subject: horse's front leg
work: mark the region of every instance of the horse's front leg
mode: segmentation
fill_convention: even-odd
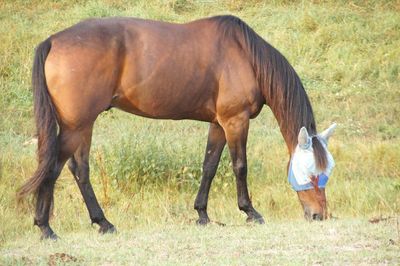
[[[246,147],[249,124],[249,119],[247,113],[245,112],[241,114],[227,119],[221,124],[225,131],[233,166],[233,169],[236,177],[238,205],[239,209],[248,215],[247,222],[256,222],[263,225],[265,223],[263,218],[254,208],[249,197],[247,182],[247,168]]]
[[[222,152],[226,142],[225,135],[224,131],[221,126],[217,124],[211,123],[209,130],[208,139],[203,166],[203,173],[200,187],[195,201],[194,208],[198,211],[199,219],[197,220],[197,224],[205,225],[210,222],[207,212],[207,205],[209,193],[212,181],[216,173]]]

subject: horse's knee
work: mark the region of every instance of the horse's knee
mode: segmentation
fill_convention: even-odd
[[[85,184],[89,182],[89,166],[87,162],[83,161],[77,161],[74,156],[69,160],[68,165],[68,167],[71,172],[75,178],[77,182],[78,182],[81,184]]]
[[[237,177],[242,177],[247,175],[247,165],[244,163],[240,162],[233,164],[233,169]]]
[[[78,164],[78,171],[77,176],[79,183],[84,184],[90,183],[89,182],[89,165],[86,163],[82,163]]]
[[[202,168],[203,172],[203,176],[207,177],[208,178],[213,178],[213,175],[215,175],[216,170],[218,167],[218,163],[212,162],[206,162],[208,163],[204,163]]]

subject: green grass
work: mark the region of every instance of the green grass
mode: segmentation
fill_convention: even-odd
[[[49,241],[39,242],[38,240],[24,237],[7,244],[0,253],[0,263],[4,264],[37,265],[57,265],[52,263],[63,263],[71,265],[176,265],[258,265],[340,265],[349,264],[376,265],[380,264],[393,265],[400,263],[398,237],[395,220],[391,220],[374,224],[359,220],[331,221],[321,223],[305,223],[301,221],[275,222],[260,226],[229,225],[224,227],[213,225],[205,228],[182,224],[178,224],[153,227],[147,226],[128,231],[122,231],[115,235],[99,235],[91,230],[82,230],[67,235],[58,242]]]
[[[253,261],[267,257],[270,263],[289,264],[318,264],[318,261],[360,263],[399,262],[393,250],[399,246],[387,244],[388,237],[395,239],[393,226],[370,225],[365,221],[371,217],[398,217],[400,212],[400,23],[399,1],[259,1],[145,0],[129,1],[120,0],[90,1],[21,1],[0,2],[0,255],[5,263],[24,263],[22,256],[33,256],[33,262],[46,263],[50,255],[59,252],[70,253],[88,264],[90,256],[99,261],[106,256],[104,250],[113,249],[110,260],[121,254],[121,264],[130,261],[151,263],[162,259],[168,264],[174,264],[181,249],[189,250],[192,264],[206,263],[227,264],[232,261]],[[248,144],[249,184],[253,203],[268,221],[265,227],[240,227],[237,234],[233,227],[198,229],[191,225],[196,218],[193,203],[198,188],[208,127],[205,123],[190,121],[158,121],[137,117],[115,110],[102,114],[96,123],[91,156],[92,183],[108,218],[120,229],[120,235],[102,237],[95,235],[77,187],[68,171],[63,172],[56,186],[54,214],[51,223],[66,241],[54,244],[40,243],[37,255],[30,246],[38,243],[38,230],[32,226],[32,206],[27,204],[17,209],[14,192],[35,169],[35,145],[27,143],[34,135],[30,76],[34,47],[48,36],[88,17],[130,16],[180,22],[218,14],[233,14],[239,16],[287,57],[301,77],[311,100],[320,131],[335,121],[339,126],[329,146],[337,165],[327,187],[329,212],[341,220],[318,224],[302,222],[302,210],[286,179],[287,150],[275,120],[267,107],[251,124]],[[237,210],[235,183],[226,149],[211,190],[209,209],[211,219],[231,225],[244,225],[245,216]],[[315,247],[331,229],[341,232],[338,241],[323,246],[320,254],[314,251]],[[161,248],[151,257],[152,245],[171,240],[176,235],[179,241],[175,246]],[[249,253],[235,257],[235,246],[244,234]],[[194,239],[187,248],[183,242],[191,235]],[[358,235],[365,245],[357,246],[354,240]],[[125,241],[131,249],[116,249]],[[98,254],[91,242],[101,245]],[[314,231],[315,243],[307,234]],[[352,259],[351,250],[355,250],[357,255]],[[258,251],[256,245],[261,245],[264,251]],[[164,253],[173,257],[164,260]],[[91,248],[80,250],[85,244]],[[298,263],[290,258],[299,257]]]

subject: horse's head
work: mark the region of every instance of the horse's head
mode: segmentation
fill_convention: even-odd
[[[332,134],[337,124],[333,124],[327,129],[318,135],[310,136],[305,127],[301,128],[298,137],[298,143],[292,155],[289,166],[288,177],[289,181],[293,188],[298,194],[299,199],[303,207],[305,218],[309,220],[322,220],[327,218],[327,203],[325,193],[325,187],[332,170],[335,164],[332,156],[327,147],[329,138]]]

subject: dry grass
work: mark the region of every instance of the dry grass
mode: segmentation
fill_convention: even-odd
[[[4,1],[0,3],[0,233],[1,256],[5,264],[45,263],[69,258],[60,254],[65,253],[77,258],[76,264],[94,262],[121,264],[130,262],[151,263],[161,260],[167,264],[186,263],[243,264],[265,260],[267,264],[375,263],[397,263],[396,245],[388,244],[389,239],[395,239],[394,226],[386,224],[372,225],[365,222],[370,217],[390,216],[398,217],[400,212],[400,82],[400,22],[398,1],[257,1],[150,0],[64,1]],[[229,13],[239,16],[286,56],[301,76],[312,102],[320,130],[334,121],[340,125],[330,144],[337,166],[327,188],[330,212],[342,219],[319,224],[301,222],[302,213],[295,195],[286,180],[287,151],[275,120],[267,108],[251,124],[248,147],[250,190],[254,204],[268,222],[267,227],[211,227],[203,230],[186,224],[197,217],[192,205],[198,188],[208,125],[191,121],[176,122],[148,120],[113,110],[101,115],[96,124],[91,157],[92,180],[100,202],[109,218],[122,233],[116,236],[97,237],[90,226],[88,216],[78,190],[70,174],[65,170],[57,184],[53,224],[55,230],[63,235],[64,243],[37,243],[37,228],[32,227],[31,206],[15,207],[15,190],[35,170],[35,145],[27,143],[33,138],[32,99],[30,88],[31,61],[34,47],[47,36],[88,17],[99,17],[120,15],[183,22],[206,16]],[[237,209],[234,179],[226,150],[212,188],[209,207],[211,218],[231,225],[243,225],[245,218]],[[320,253],[316,251],[318,242],[324,244]],[[31,257],[23,258],[25,250]],[[34,248],[37,244],[39,248],[35,256]],[[339,236],[336,240],[329,233]]]
[[[304,223],[303,221],[271,222],[263,226],[230,225],[223,227],[216,225],[204,228],[183,224],[178,224],[152,227],[146,226],[127,231],[121,229],[118,234],[101,236],[89,229],[67,235],[57,242],[47,241],[41,242],[34,238],[25,236],[7,244],[0,252],[0,264],[49,265],[63,264],[90,265],[204,265],[253,265],[257,264],[268,265],[333,265],[354,264],[371,265],[375,264],[392,265],[400,264],[400,241],[399,234],[395,218],[375,224],[358,220],[332,220],[322,223]]]

